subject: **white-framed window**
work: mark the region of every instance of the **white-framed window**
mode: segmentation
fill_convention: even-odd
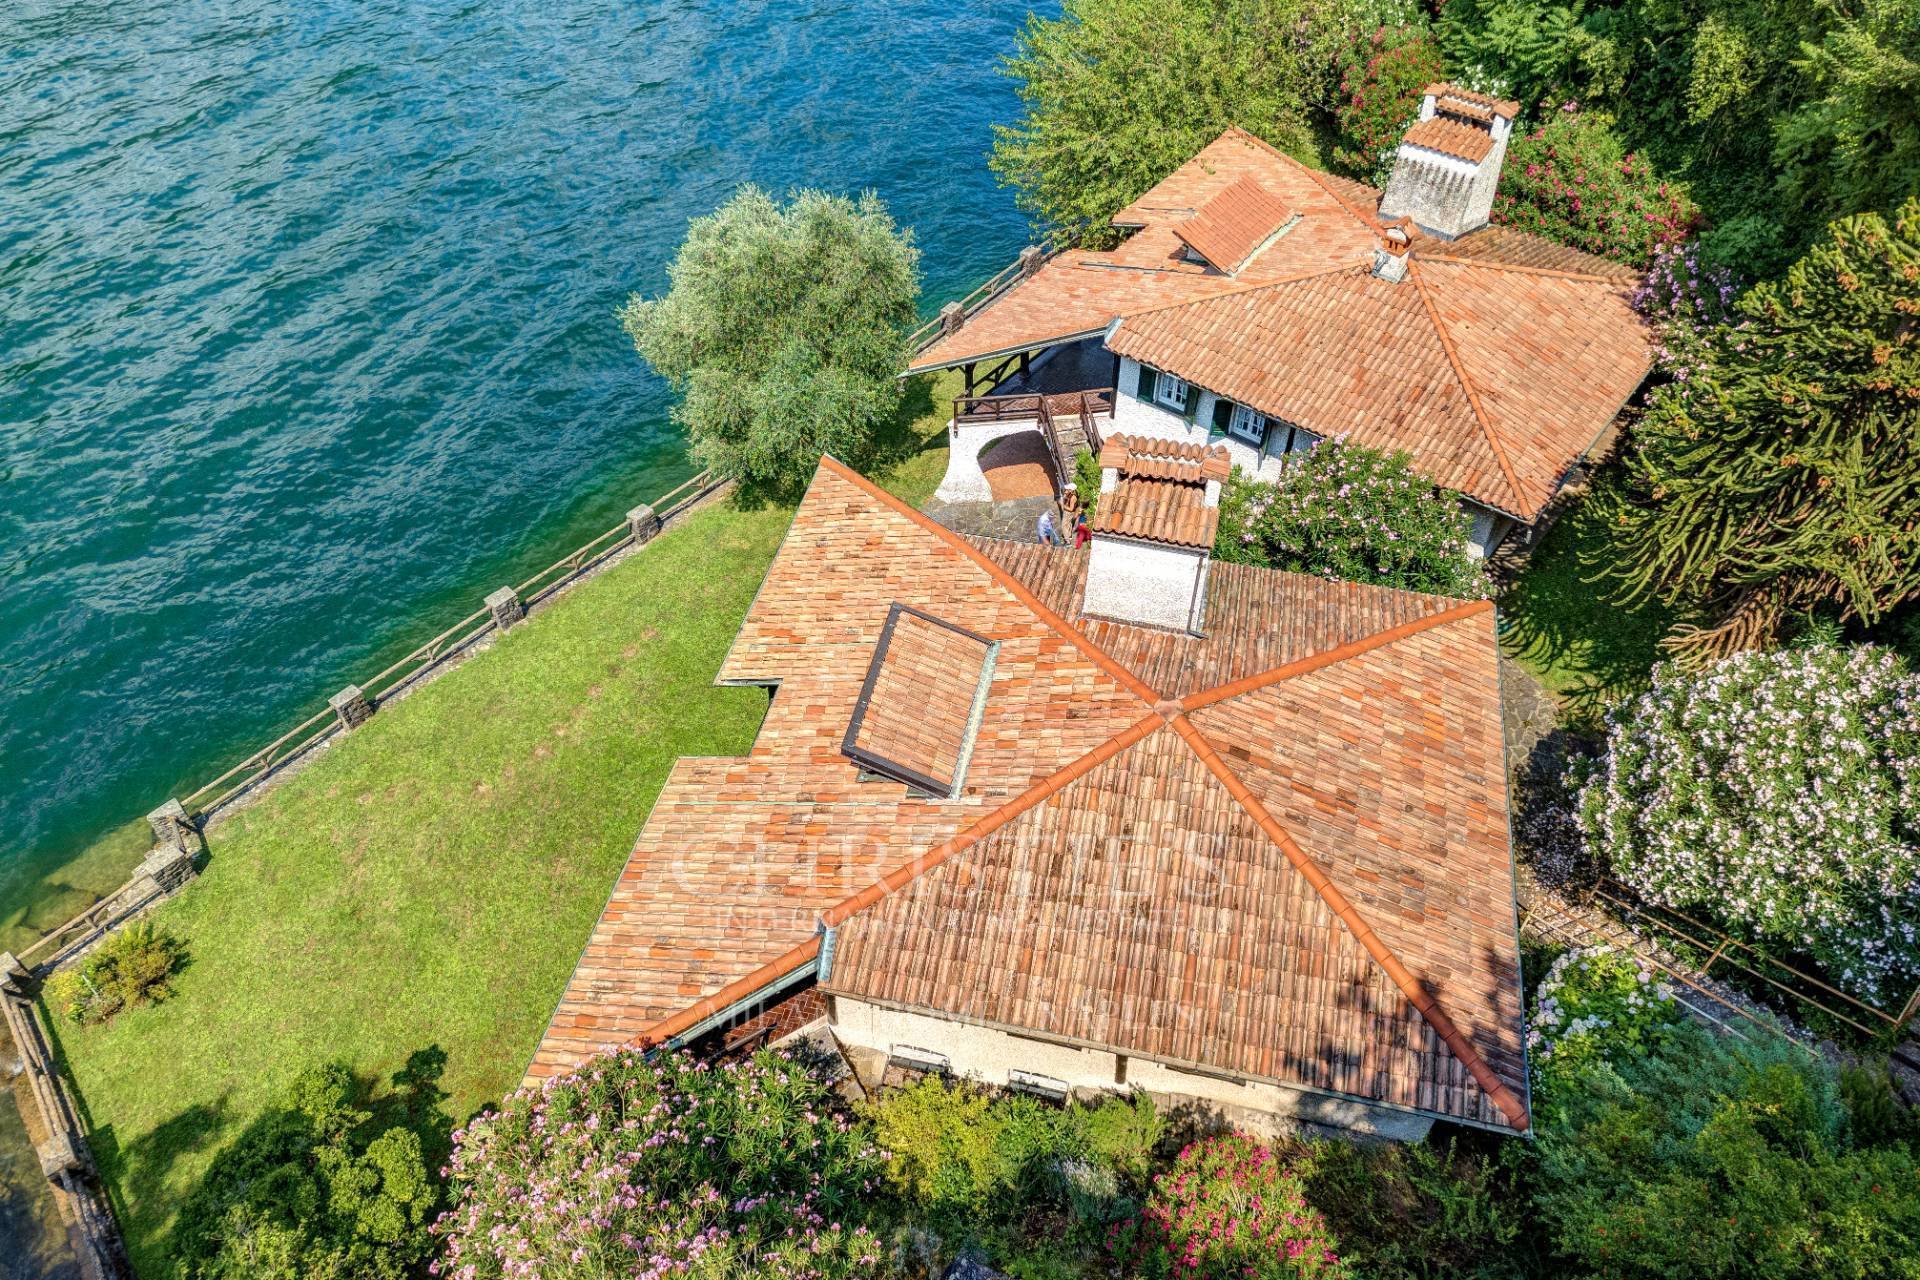
[[[1243,404],[1235,404],[1228,425],[1228,433],[1232,436],[1258,446],[1264,440],[1267,428],[1267,418]]]
[[[1185,412],[1190,390],[1188,383],[1184,379],[1166,372],[1159,372],[1155,381],[1154,396],[1158,403],[1177,412]]]

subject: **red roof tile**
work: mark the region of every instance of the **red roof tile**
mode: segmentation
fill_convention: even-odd
[[[1403,144],[1421,147],[1477,164],[1492,150],[1494,143],[1489,130],[1439,115],[1428,119],[1417,121],[1409,127],[1403,136]]]
[[[1192,217],[1172,224],[1171,229],[1176,236],[1216,268],[1233,275],[1252,254],[1280,231],[1294,217],[1291,208],[1250,177],[1241,177],[1206,201]]]
[[[1207,484],[1224,480],[1230,473],[1230,458],[1224,447],[1119,435],[1109,437],[1103,444],[1099,460],[1101,468],[1118,471],[1116,487],[1101,495],[1092,524],[1092,531],[1190,548],[1211,549],[1220,516],[1217,504],[1206,501]]]
[[[1149,1056],[1520,1129],[1526,1117],[1490,607],[1221,564],[1212,569],[1205,636],[1178,636],[1077,617],[1086,554],[961,540],[831,462],[823,464],[722,671],[723,680],[781,682],[751,756],[681,762],[658,801],[529,1073],[551,1075],[599,1047],[681,1031],[815,954],[815,921],[840,929],[828,990]],[[1000,645],[971,765],[955,802],[924,802],[893,783],[860,783],[835,749],[893,600],[906,600]]]
[[[1520,104],[1514,100],[1499,99],[1446,82],[1427,85],[1424,93],[1436,97],[1436,108],[1483,119],[1491,119],[1495,114],[1511,121],[1517,117]]]
[[[994,649],[993,642],[897,602],[891,607],[842,748],[856,763],[942,795],[950,795],[959,779],[970,731]]]

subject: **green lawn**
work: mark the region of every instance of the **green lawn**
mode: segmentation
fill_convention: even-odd
[[[1607,584],[1592,581],[1592,565],[1605,559],[1609,535],[1592,502],[1576,502],[1551,529],[1523,575],[1499,600],[1503,644],[1510,656],[1534,673],[1561,702],[1571,720],[1592,725],[1609,701],[1643,688],[1660,654],[1658,644],[1673,622],[1672,612],[1654,603],[1627,608],[1613,599]],[[1614,470],[1606,468],[1595,478],[1595,486],[1613,483]]]
[[[790,507],[707,509],[508,634],[462,668],[378,714],[307,769],[212,833],[206,873],[158,914],[190,954],[173,999],[94,1029],[62,1028],[61,1037],[138,1270],[147,1277],[169,1274],[165,1234],[172,1214],[208,1166],[300,1067],[334,1058],[383,1083],[419,1050],[444,1051],[448,1112],[460,1119],[515,1086],[670,765],[680,755],[735,754],[747,749],[767,706],[764,692],[710,684],[790,520]],[[934,388],[915,382],[882,479],[910,502],[924,501],[944,470],[945,381]]]

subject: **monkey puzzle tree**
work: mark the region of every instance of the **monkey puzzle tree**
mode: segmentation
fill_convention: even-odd
[[[1670,383],[1655,392],[1627,460],[1628,484],[1604,501],[1613,536],[1599,567],[1622,584],[1629,601],[1651,596],[1698,609],[1709,621],[1677,630],[1667,643],[1700,659],[1768,644],[1791,614],[1823,607],[1869,624],[1920,592],[1920,275],[1920,203],[1910,199],[1890,219],[1867,213],[1833,223],[1826,239],[1791,268],[1784,280],[1758,285],[1737,303],[1734,324],[1668,331]]]

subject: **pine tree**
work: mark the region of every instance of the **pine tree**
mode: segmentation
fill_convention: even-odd
[[[1627,460],[1628,484],[1603,502],[1614,534],[1602,571],[1623,585],[1628,602],[1653,597],[1695,609],[1710,621],[1679,629],[1667,642],[1681,653],[1703,658],[1768,644],[1791,615],[1822,607],[1869,624],[1920,592],[1920,219],[1920,201],[1909,199],[1890,220],[1869,213],[1843,219],[1779,281],[1758,285],[1738,302],[1735,324],[1667,333],[1671,382],[1654,393]]]

